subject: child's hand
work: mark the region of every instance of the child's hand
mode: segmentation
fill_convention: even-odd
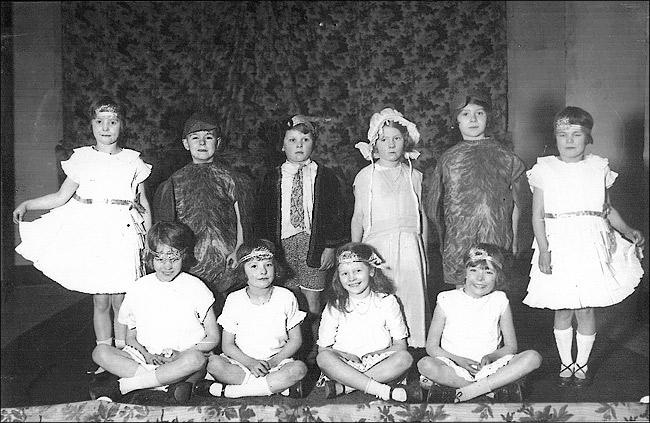
[[[539,257],[538,263],[540,271],[543,273],[547,274],[551,274],[552,272],[551,257],[551,252],[549,251],[543,251],[545,252],[540,252]]]
[[[319,269],[319,270],[324,271],[322,270],[327,270],[333,267],[335,263],[335,249],[333,248],[325,248],[321,256],[321,265]]]
[[[480,363],[468,358],[460,357],[459,358],[456,362],[459,366],[466,369],[471,375],[475,375],[480,369],[481,364]]]
[[[634,242],[634,243],[638,248],[643,249],[645,244],[645,239],[643,235],[639,230],[633,229],[632,228],[629,235],[628,235],[630,240]]]
[[[263,360],[258,360],[253,362],[251,366],[248,366],[248,368],[255,377],[261,377],[266,376],[271,368],[271,367],[267,361]]]
[[[351,361],[357,363],[361,363],[361,359],[357,356],[353,354],[347,353],[340,351],[338,351],[338,355],[342,358],[346,360]]]
[[[22,219],[27,210],[24,202],[23,201],[13,212],[13,221],[14,223],[18,223],[23,220]]]
[[[491,364],[493,361],[490,355],[486,355],[482,357],[479,367],[479,370],[485,366]]]
[[[161,365],[166,363],[170,361],[171,360],[161,355],[153,354],[149,354],[146,358],[147,363],[150,364],[157,365]]]

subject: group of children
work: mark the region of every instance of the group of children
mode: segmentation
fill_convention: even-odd
[[[357,389],[385,400],[404,401],[417,399],[404,380],[414,361],[410,348],[426,348],[427,355],[417,362],[421,385],[429,390],[429,402],[460,402],[488,393],[498,400],[522,399],[517,381],[540,366],[542,357],[533,350],[519,352],[508,298],[501,289],[506,275],[506,253],[521,250],[516,241],[519,215],[532,189],[534,250],[526,305],[555,310],[554,332],[561,363],[557,384],[583,386],[592,378],[587,363],[596,333],[594,308],[617,304],[632,293],[643,273],[639,260],[645,241],[641,233],[627,225],[609,201],[607,190],[617,178],[605,159],[585,152],[594,123],[590,114],[577,107],[565,107],[553,120],[559,156],[541,157],[530,171],[515,154],[485,135],[492,110],[489,94],[465,91],[451,103],[452,119],[463,139],[441,156],[429,181],[412,166],[420,136],[416,126],[395,109],[385,108],[371,117],[367,141],[355,145],[370,163],[354,177],[354,212],[347,222],[339,180],[333,171],[310,158],[317,141],[316,118],[299,114],[287,121],[281,146],[287,161],[266,173],[257,193],[255,235],[245,240],[239,199],[242,188],[226,167],[214,161],[223,134],[211,115],[197,112],[184,125],[182,142],[193,160],[159,186],[151,208],[142,184],[152,170],[135,151],[119,147],[117,140],[126,121],[122,107],[111,98],[101,98],[90,107],[90,119],[96,145],[78,148],[62,166],[67,176],[58,192],[22,202],[13,212],[23,242],[15,249],[43,273],[66,288],[94,295],[95,363],[114,377],[91,388],[91,398],[116,400],[135,389],[162,388],[181,404],[193,394],[232,397],[280,394],[303,398],[301,381],[314,361],[322,373],[319,381],[328,399]],[[440,238],[445,283],[454,286],[438,295],[432,319],[427,297],[427,219],[433,220]],[[20,222],[27,209],[54,209],[33,222]],[[576,360],[571,357],[574,315],[578,323]]]

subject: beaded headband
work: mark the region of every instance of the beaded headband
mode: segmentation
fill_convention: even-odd
[[[355,262],[361,262],[369,264],[377,268],[381,268],[384,263],[382,259],[377,256],[374,251],[368,259],[363,258],[357,254],[350,250],[346,250],[341,253],[337,258],[338,264],[347,264]]]
[[[578,129],[582,130],[586,134],[591,135],[591,131],[589,128],[582,125],[576,124],[571,123],[571,120],[567,117],[558,119],[555,123],[555,131],[560,131],[570,129],[570,128],[574,129]]]
[[[184,254],[186,250],[184,249],[179,251],[174,249],[174,250],[166,252],[159,252],[151,251],[151,254],[154,260],[160,261],[164,261],[167,259],[173,263],[181,259]]]
[[[239,259],[240,264],[250,260],[265,260],[274,258],[274,254],[266,247],[262,246],[263,247],[255,247],[251,252],[244,256]]]
[[[115,114],[120,120],[122,117],[119,108],[112,104],[103,104],[105,105],[101,105],[93,111],[94,116],[92,117],[95,118],[101,113],[111,113]]]
[[[481,248],[474,247],[470,249],[468,256],[467,264],[483,260],[490,262],[500,269],[502,269],[502,264],[498,260],[491,256],[489,254],[487,251]]]

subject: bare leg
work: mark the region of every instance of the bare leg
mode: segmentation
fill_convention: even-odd
[[[429,356],[425,356],[418,362],[417,366],[420,373],[434,382],[444,386],[458,388],[466,386],[472,383],[457,375],[453,368],[437,358]]]
[[[93,320],[95,333],[97,341],[103,341],[112,338],[112,325],[110,313],[110,294],[93,294],[93,301],[94,306],[93,313]]]
[[[279,370],[272,372],[267,375],[267,380],[269,388],[273,393],[281,392],[297,383],[305,377],[307,373],[307,366],[301,361],[293,361],[282,366]]]
[[[487,377],[490,388],[493,390],[518,380],[541,366],[542,358],[540,354],[533,350],[527,350],[517,354],[509,361],[507,365],[499,369],[493,374]]]
[[[114,334],[116,342],[116,347],[118,340],[124,341],[126,336],[127,326],[118,322],[118,316],[119,310],[124,299],[124,294],[110,294],[113,314],[113,326]]]

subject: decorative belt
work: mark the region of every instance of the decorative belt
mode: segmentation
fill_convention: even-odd
[[[570,217],[583,216],[595,216],[603,218],[607,217],[605,212],[602,212],[587,210],[585,211],[568,212],[562,213],[545,213],[543,218],[553,218],[551,219],[560,218]]]
[[[145,209],[140,203],[128,200],[116,199],[86,199],[80,197],[75,193],[73,196],[74,199],[84,204],[101,203],[119,205],[124,205],[131,206],[128,208],[135,208],[138,212],[143,213],[145,212]]]

